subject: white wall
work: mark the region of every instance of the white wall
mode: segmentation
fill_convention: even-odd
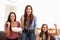
[[[5,13],[4,15],[5,11],[5,2],[2,0],[0,0],[0,31],[3,31],[4,29],[4,23]]]
[[[19,2],[18,0],[17,7],[17,14],[18,12],[17,16],[18,15],[17,19],[19,20],[19,16],[22,17],[20,16],[24,14],[24,10],[25,6],[29,4],[33,7],[33,12],[35,16],[36,14],[37,18],[37,27],[42,27],[40,26],[44,23],[48,24],[48,26],[54,28],[54,25],[52,24],[56,23],[58,25],[58,29],[60,29],[59,25],[60,27],[60,14],[59,16],[60,10],[60,4],[59,6],[60,2],[59,0],[20,0]]]
[[[8,5],[12,5],[16,6],[17,9],[16,10],[17,20],[20,21],[20,18],[24,13],[25,6],[29,4],[33,7],[33,12],[36,17],[37,15],[37,27],[42,27],[40,26],[44,23],[47,23],[49,27],[53,27],[54,29],[54,25],[52,24],[56,23],[58,25],[58,29],[60,29],[59,25],[60,27],[60,14],[59,16],[60,12],[60,1],[58,0],[17,0],[19,1],[15,0],[11,1],[13,0],[5,0],[7,1],[1,0],[3,1],[0,0],[0,6],[1,4],[0,8],[1,12],[0,10],[0,30],[3,31],[4,31],[4,26],[5,20],[4,22],[5,18],[5,15],[6,11],[5,13],[6,9],[5,8],[8,3]],[[2,13],[2,14],[1,15],[1,13]]]

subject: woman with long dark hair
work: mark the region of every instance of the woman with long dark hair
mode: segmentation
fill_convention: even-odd
[[[49,35],[48,34],[48,25],[47,24],[43,24],[41,28],[40,39],[41,40],[46,40],[50,39]]]
[[[43,24],[41,28],[41,32],[39,36],[40,36],[40,39],[38,40],[55,40],[55,38],[53,36],[49,35],[48,30],[48,25],[47,24]],[[56,27],[55,24],[54,26]]]
[[[33,14],[33,10],[31,5],[27,5],[25,8],[25,10],[24,14],[21,18],[21,25],[23,28],[22,36],[22,40],[27,40],[27,38],[30,40],[35,40],[34,31],[35,26],[36,28],[36,18]]]
[[[7,39],[8,40],[18,40],[18,32],[16,32],[12,31],[12,27],[20,27],[20,22],[16,21],[16,14],[14,12],[10,12],[9,16],[8,17],[7,21],[5,25],[5,31]]]

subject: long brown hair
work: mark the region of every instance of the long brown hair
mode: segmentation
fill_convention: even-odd
[[[15,12],[10,12],[8,16],[7,22],[10,22],[11,23],[11,19],[10,18],[11,14],[14,14],[15,16],[14,22],[15,20],[16,22],[16,16]],[[10,25],[10,32],[11,30],[11,24]]]
[[[47,24],[43,24],[41,28],[41,31],[40,36],[42,39],[43,40],[43,29],[44,25],[46,25],[48,29],[48,26]],[[46,38],[46,40],[48,40],[48,30],[45,32]]]
[[[24,22],[24,27],[26,25],[27,13],[26,11],[29,6],[31,9],[31,13],[29,17],[30,18],[29,25],[31,25],[33,20],[33,10],[31,5],[27,5],[25,8],[24,19],[25,17]]]

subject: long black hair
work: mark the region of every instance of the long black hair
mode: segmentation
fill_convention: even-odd
[[[45,25],[46,25],[48,29],[48,26],[47,24],[43,24],[41,28],[40,38],[41,36],[42,40],[43,40],[43,29],[42,29],[44,26]],[[45,32],[46,40],[48,40],[48,30]]]
[[[14,22],[15,20],[16,22],[16,16],[15,12],[10,12],[10,14],[8,16],[7,22],[10,22],[11,23],[11,19],[10,18],[11,14],[14,14],[15,16]],[[11,30],[11,24],[10,25],[10,32]]]
[[[29,17],[30,19],[29,23],[31,26],[33,19],[33,10],[31,5],[27,5],[25,8],[24,18],[25,16],[24,23],[24,27],[26,25],[27,13],[26,11],[29,6],[31,9],[31,13]]]

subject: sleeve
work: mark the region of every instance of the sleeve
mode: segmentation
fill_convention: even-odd
[[[37,19],[35,15],[34,17],[34,27],[36,27],[36,26],[37,20],[36,22]]]
[[[20,27],[20,23],[21,22],[17,21],[18,23],[18,27]]]
[[[23,30],[24,28],[24,21],[23,20],[24,16],[21,16],[20,23],[21,21],[21,25],[20,25]]]

